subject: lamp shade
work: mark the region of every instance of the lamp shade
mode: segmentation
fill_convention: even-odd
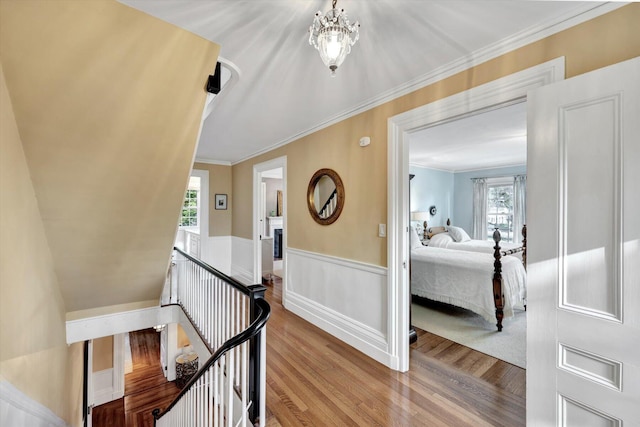
[[[429,212],[417,211],[413,212],[411,212],[411,220],[414,221],[426,221],[430,218]]]

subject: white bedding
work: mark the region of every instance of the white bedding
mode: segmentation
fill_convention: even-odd
[[[468,309],[482,316],[489,322],[495,322],[495,306],[493,298],[492,282],[493,274],[493,255],[487,254],[439,248],[428,246],[411,249],[411,294]],[[503,311],[505,318],[513,316],[513,307],[522,307],[526,298],[526,272],[520,260],[512,256],[503,256],[502,261],[503,293],[505,298]]]
[[[494,250],[493,248],[495,244],[493,241],[485,240],[470,240],[458,242],[453,240],[449,233],[442,233],[434,236],[428,241],[428,246],[433,247],[459,250],[493,254]],[[500,241],[500,247],[502,251],[506,250],[518,248],[522,246],[521,244]],[[519,252],[512,255],[522,260],[522,253]]]

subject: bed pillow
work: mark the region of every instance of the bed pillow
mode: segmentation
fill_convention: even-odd
[[[449,226],[448,229],[449,234],[450,234],[454,241],[459,242],[465,242],[471,240],[471,239],[464,229],[454,226]]]
[[[430,240],[430,244],[434,246],[442,247],[446,247],[447,244],[454,241],[450,234],[445,232],[446,233],[440,233],[433,236]]]
[[[411,231],[410,241],[410,245],[411,249],[414,249],[422,246],[420,239],[416,230],[414,227],[411,227],[412,233]]]

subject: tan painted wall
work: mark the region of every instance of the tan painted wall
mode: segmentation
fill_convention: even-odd
[[[312,134],[278,149],[233,166],[233,235],[251,240],[252,208],[252,168],[254,164],[287,155],[288,247],[386,266],[387,239],[377,237],[377,224],[387,222],[387,118],[561,56],[566,56],[566,77],[571,77],[640,55],[640,32],[637,27],[640,20],[640,4],[632,4],[496,58]],[[306,206],[306,192],[309,180],[316,170],[324,167],[336,170],[343,180],[346,194],[344,209],[339,219],[331,226],[319,226],[311,219]],[[364,148],[357,146],[361,136],[371,136],[371,145]]]
[[[29,1],[1,0],[0,5],[0,47],[6,80],[62,294],[68,312],[158,299],[165,279],[181,206],[191,166],[206,95],[205,81],[216,65],[219,47],[195,35],[112,0],[35,0]]]
[[[102,370],[113,368],[113,350],[114,336],[108,336],[93,340],[93,347],[92,372],[98,372]]]
[[[227,236],[231,235],[232,210],[231,197],[232,190],[231,179],[231,166],[217,165],[201,163],[195,163],[192,169],[205,170],[209,171],[209,236]],[[227,194],[228,198],[227,203],[227,210],[215,210],[214,206],[215,200],[215,194]]]
[[[39,211],[36,197],[5,81],[4,70],[0,65],[0,300],[0,377],[52,411],[71,425],[80,426],[82,402],[83,344],[68,346],[65,339],[65,306],[58,284],[54,264]]]

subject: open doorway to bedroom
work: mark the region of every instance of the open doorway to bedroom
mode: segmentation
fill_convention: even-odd
[[[496,228],[500,234],[500,247],[506,251],[523,246],[520,230],[526,222],[526,99],[518,102],[480,110],[448,122],[422,128],[408,133],[410,173],[413,177],[410,187],[410,224],[412,236],[416,236],[420,246],[411,248],[411,324],[416,328],[465,346],[522,368],[526,368],[526,271],[522,262],[522,251],[502,255],[503,273],[504,315],[502,332],[497,332],[494,301],[492,293],[495,244],[493,237]]]
[[[529,91],[564,79],[564,58],[557,58],[549,61],[413,109],[388,119],[388,201],[388,267],[389,311],[395,313],[390,322],[390,341],[393,354],[397,356],[397,369],[404,372],[410,369],[410,356],[415,343],[410,348],[411,318],[411,292],[409,276],[410,246],[410,232],[409,179],[410,171],[409,158],[411,133],[451,122],[483,112],[520,103],[526,100]]]

